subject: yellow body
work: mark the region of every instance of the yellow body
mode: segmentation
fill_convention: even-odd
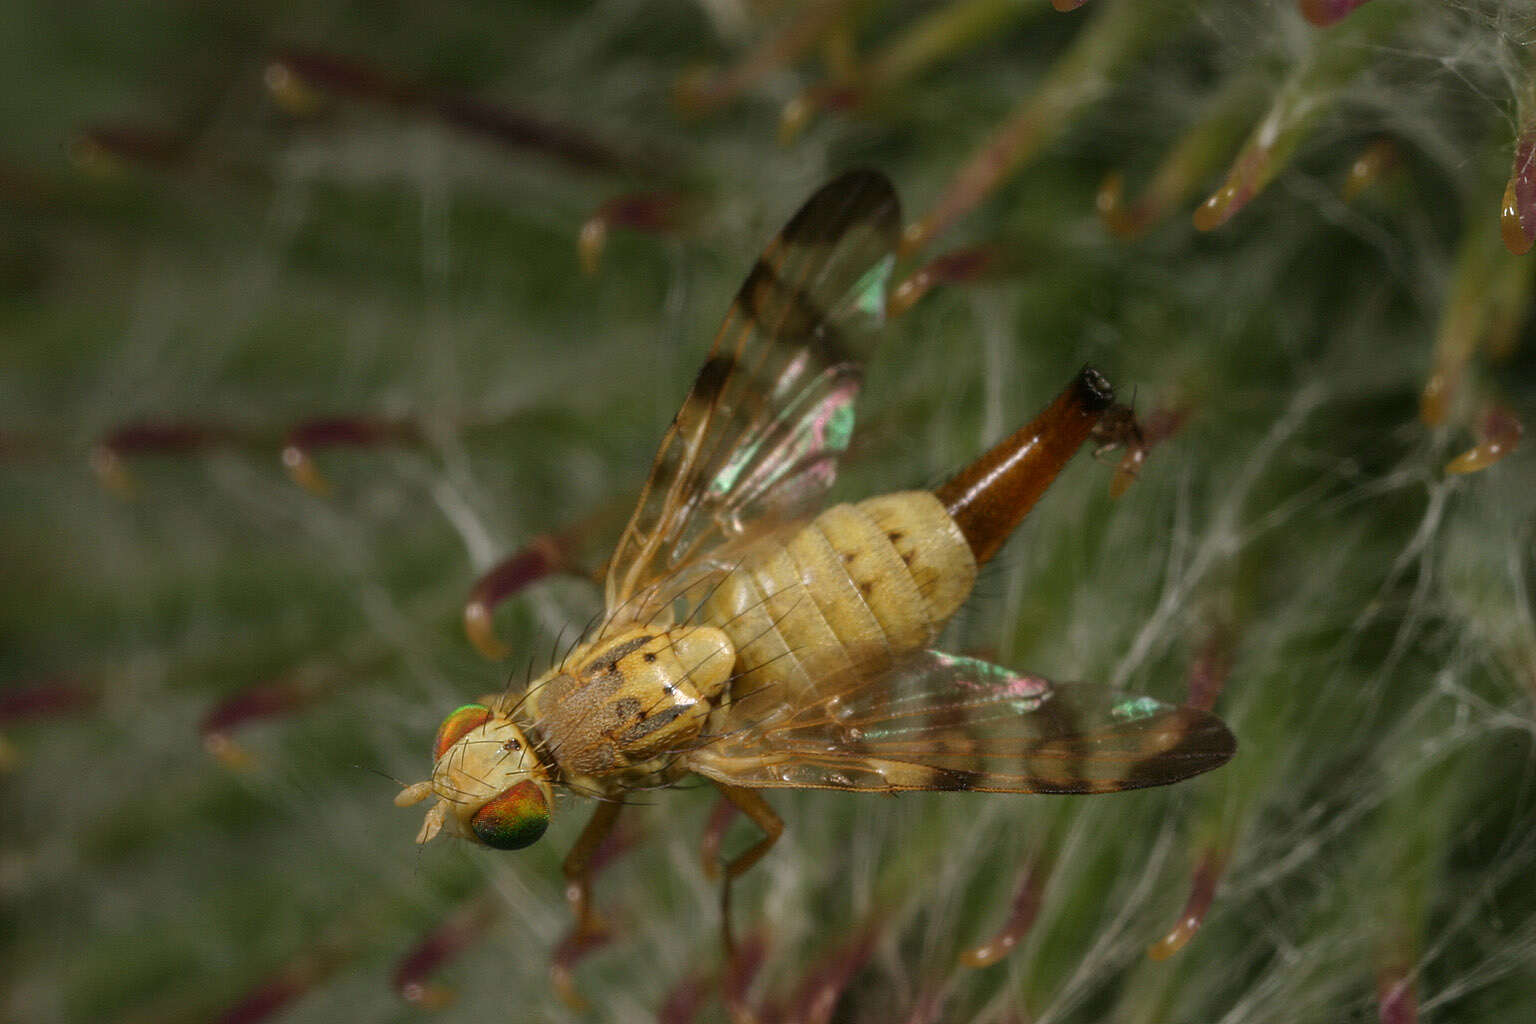
[[[443,752],[431,781],[402,794],[401,803],[412,803],[431,793],[442,800],[422,832],[427,838],[451,820],[458,835],[486,799],[527,777],[547,790],[550,770],[576,790],[618,795],[628,788],[669,783],[687,771],[686,755],[718,711],[716,726],[727,730],[815,692],[823,679],[880,671],[884,660],[928,646],[969,595],[976,577],[977,564],[963,535],[933,493],[916,491],[891,494],[828,509],[786,540],[762,540],[722,577],[709,581],[703,602],[683,624],[605,626],[532,687],[526,699],[487,700],[494,717]]]
[[[939,501],[929,492],[903,492],[829,508],[787,540],[760,543],[723,579],[709,584],[707,599],[690,620],[700,623],[661,631],[631,627],[580,646],[561,668],[537,683],[525,714],[547,747],[551,758],[578,786],[611,791],[670,780],[683,772],[675,754],[686,751],[730,689],[730,716],[743,722],[817,688],[819,679],[851,672],[879,671],[867,652],[884,651],[893,656],[929,645],[968,596],[978,571],[968,544]],[[860,652],[857,666],[849,651]]]

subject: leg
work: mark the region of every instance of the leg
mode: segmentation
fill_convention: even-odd
[[[563,863],[563,873],[566,879],[566,896],[574,917],[572,931],[556,947],[550,965],[550,980],[558,996],[568,1007],[579,1012],[587,1007],[576,988],[573,973],[576,962],[606,942],[609,936],[605,925],[592,908],[591,891],[593,874],[597,867],[598,851],[612,832],[622,804],[607,801],[598,803],[596,810]]]
[[[712,881],[719,877],[721,857],[721,848],[726,832],[738,813],[736,806],[723,796],[717,802],[700,842],[700,852],[701,862],[707,879]]]
[[[988,562],[1081,445],[1090,438],[1103,415],[1114,405],[1113,390],[1100,374],[1086,367],[1036,419],[997,445],[934,492],[966,537],[978,564]]]
[[[563,863],[563,871],[566,881],[566,896],[573,913],[576,935],[584,935],[602,930],[591,907],[592,861],[595,853],[613,829],[622,805],[616,802],[603,801],[598,803],[596,810]]]
[[[753,790],[716,783],[727,800],[760,827],[764,834],[758,842],[725,864],[725,875],[722,885],[722,933],[728,956],[734,961],[737,951],[731,926],[730,899],[732,881],[755,865],[777,841],[783,830],[783,822],[759,793]]]

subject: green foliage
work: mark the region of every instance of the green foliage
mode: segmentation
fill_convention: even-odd
[[[91,703],[60,717],[0,721],[18,762],[0,777],[0,1018],[24,1020],[206,1021],[278,976],[302,980],[283,1020],[406,1019],[391,966],[456,904],[487,891],[497,919],[442,972],[463,1016],[559,1018],[547,958],[568,926],[558,870],[587,802],[562,796],[545,841],[516,855],[410,842],[420,818],[390,806],[394,783],[424,776],[433,730],[448,709],[537,670],[598,606],[595,590],[573,580],[541,584],[497,613],[515,658],[495,666],[472,654],[456,622],[468,587],[500,555],[631,496],[726,304],[760,244],[818,182],[853,164],[882,167],[914,217],[1112,3],[1020,22],[845,116],[828,113],[789,148],[775,144],[775,106],[820,74],[813,58],[779,71],[716,115],[687,121],[669,105],[675,76],[701,60],[732,63],[773,23],[710,21],[735,3],[447,4],[71,7],[22,2],[3,17],[0,175],[0,697],[68,685]],[[1185,3],[1135,21],[1104,96],[1061,123],[1029,164],[934,247],[1000,240],[1023,270],[933,294],[891,327],[870,372],[840,497],[932,483],[1039,408],[1085,361],[1100,366],[1142,413],[1188,411],[1122,500],[1108,499],[1112,466],[1077,460],[984,577],[948,644],[1059,679],[1085,678],[1176,702],[1213,637],[1232,665],[1218,708],[1240,738],[1226,768],[1171,790],[1092,800],[929,794],[886,800],[831,793],[775,793],[785,840],[739,889],[737,907],[770,941],[760,989],[783,1000],[873,919],[881,932],[833,1019],[898,1020],[928,1000],[939,1020],[1374,1020],[1381,977],[1410,976],[1424,1021],[1501,1021],[1536,1003],[1531,701],[1536,690],[1536,461],[1526,449],[1471,477],[1443,473],[1489,399],[1536,425],[1536,363],[1522,296],[1511,352],[1476,355],[1448,427],[1426,428],[1416,415],[1462,247],[1490,242],[1527,79],[1527,38],[1501,5],[1417,6],[1378,0],[1347,35],[1306,27],[1290,7]],[[682,978],[719,965],[715,890],[695,867],[711,795],[702,787],[648,794],[631,815],[648,837],[597,885],[618,937],[576,972],[596,1020],[647,1020]],[[1202,100],[1236,74],[1260,74],[1268,97],[1314,100],[1273,183],[1216,232],[1196,233],[1188,208],[1220,184],[1225,150],[1173,216],[1133,241],[1113,238],[1093,215],[1096,185],[1115,168],[1140,181],[1198,120]],[[594,174],[456,128],[424,110],[342,100],[308,121],[284,115],[260,89],[264,59],[295,42],[566,123],[618,149],[664,153],[667,173]],[[682,187],[707,211],[680,239],[614,234],[599,275],[581,276],[574,241],[587,214],[625,190]],[[415,441],[315,451],[332,494],[308,494],[285,478],[276,454],[295,423],[334,414],[412,423]],[[149,421],[227,430],[196,450],[129,455],[130,500],[91,480],[91,447],[112,430]],[[201,751],[197,723],[219,700],[277,682],[298,707],[234,733],[251,760],[234,770]],[[92,126],[168,133],[175,156],[92,176],[67,163],[64,141]],[[1053,862],[1034,927],[997,967],[954,966],[1004,921],[1026,863]],[[1214,851],[1226,864],[1206,925],[1170,961],[1144,955],[1176,920],[1198,861]],[[1380,134],[1398,140],[1397,168],[1354,203],[1337,191],[1345,167]],[[879,4],[854,37],[867,53],[936,5]]]

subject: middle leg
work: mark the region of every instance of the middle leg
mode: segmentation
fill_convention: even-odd
[[[779,839],[783,830],[783,821],[761,795],[755,790],[715,783],[728,801],[752,820],[765,833],[756,843],[724,864],[721,904],[722,933],[728,957],[734,960],[737,952],[731,921],[731,890],[733,881],[757,863]]]

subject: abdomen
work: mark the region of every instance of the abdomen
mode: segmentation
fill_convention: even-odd
[[[978,564],[963,534],[932,492],[918,491],[886,495],[826,510],[787,542],[757,551],[727,577],[704,604],[702,620],[725,631],[737,650],[734,693],[738,701],[758,692],[774,704],[805,688],[814,688],[825,675],[850,669],[854,658],[896,654],[929,645],[971,592]]]

